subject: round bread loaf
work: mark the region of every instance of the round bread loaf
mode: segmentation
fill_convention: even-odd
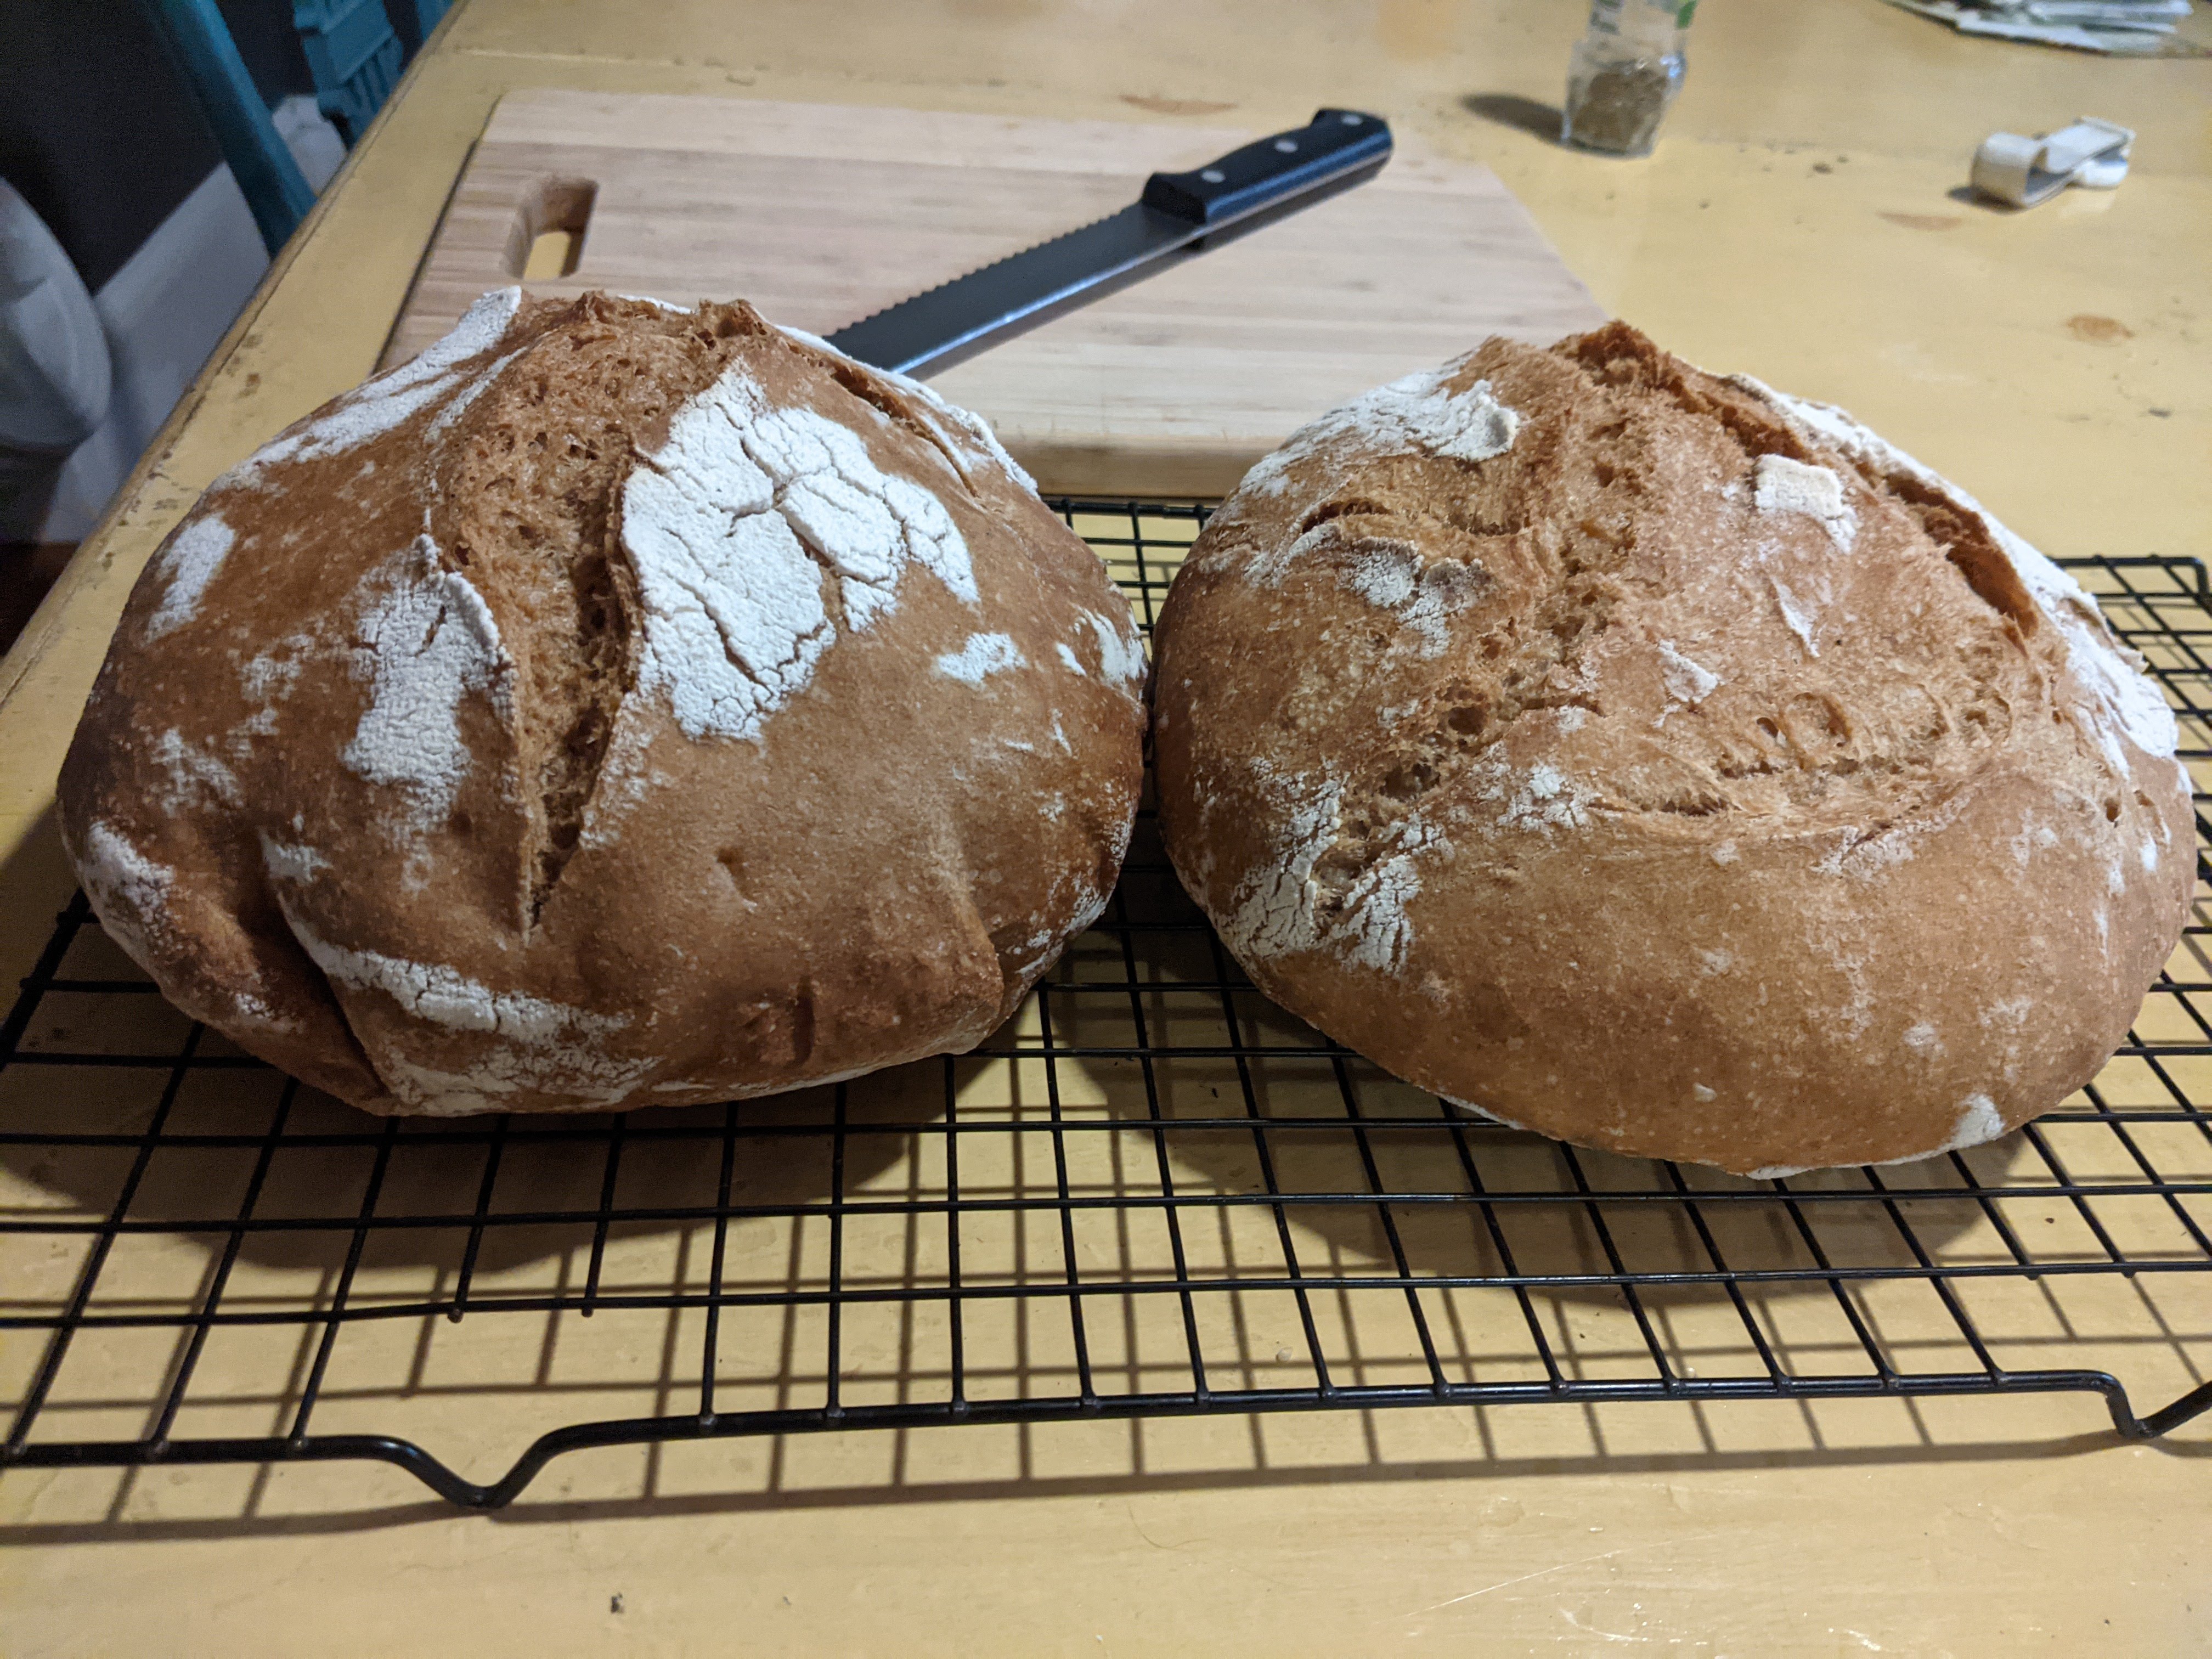
[[[1904,1160],[1994,1139],[2087,1083],[2119,1041],[2182,927],[2195,870],[2191,804],[2167,705],[2076,584],[1963,495],[1835,410],[1698,372],[1618,324],[1545,350],[1497,339],[1439,370],[1385,386],[1309,427],[1255,469],[1206,529],[1176,580],[1155,634],[1155,744],[1161,825],[1175,867],[1258,985],[1296,1013],[1411,1082],[1506,1121],[1587,1145],[1769,1176],[1812,1166]]]
[[[306,1080],[373,1111],[437,1114],[686,1103],[772,1092],[975,1045],[1101,909],[1117,877],[1141,778],[1143,650],[1126,600],[977,419],[733,303],[683,310],[604,295],[526,303],[511,289],[485,296],[446,340],[301,422],[213,485],[157,554],[135,591],[66,760],[59,793],[64,840],[101,923],[181,1009]]]

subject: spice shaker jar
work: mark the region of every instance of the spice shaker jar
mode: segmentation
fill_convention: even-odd
[[[1660,122],[1682,82],[1685,66],[1683,44],[1697,0],[1593,0],[1588,29],[1571,56],[1562,126],[1562,141],[1570,146],[1613,155],[1640,156],[1650,153]]]

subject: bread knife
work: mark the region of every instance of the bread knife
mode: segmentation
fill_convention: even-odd
[[[829,336],[829,343],[862,362],[908,374],[926,374],[974,356],[997,343],[1224,241],[1367,179],[1388,161],[1394,145],[1388,124],[1380,116],[1324,107],[1308,125],[1255,141],[1194,170],[1151,174],[1138,201],[1112,215],[884,308]]]

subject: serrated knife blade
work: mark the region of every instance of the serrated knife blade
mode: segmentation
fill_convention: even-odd
[[[1119,211],[891,306],[829,336],[829,343],[854,358],[880,368],[920,376],[951,366],[1002,340],[1191,256],[1372,177],[1391,155],[1392,140],[1387,122],[1364,112],[1324,108],[1308,126],[1256,141],[1195,170],[1151,175],[1139,200]]]

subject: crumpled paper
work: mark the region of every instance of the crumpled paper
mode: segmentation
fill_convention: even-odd
[[[1962,33],[2022,40],[2112,55],[2207,55],[2204,48],[2173,39],[2177,21],[2190,15],[2192,0],[1888,0],[1901,9],[1946,21]]]

